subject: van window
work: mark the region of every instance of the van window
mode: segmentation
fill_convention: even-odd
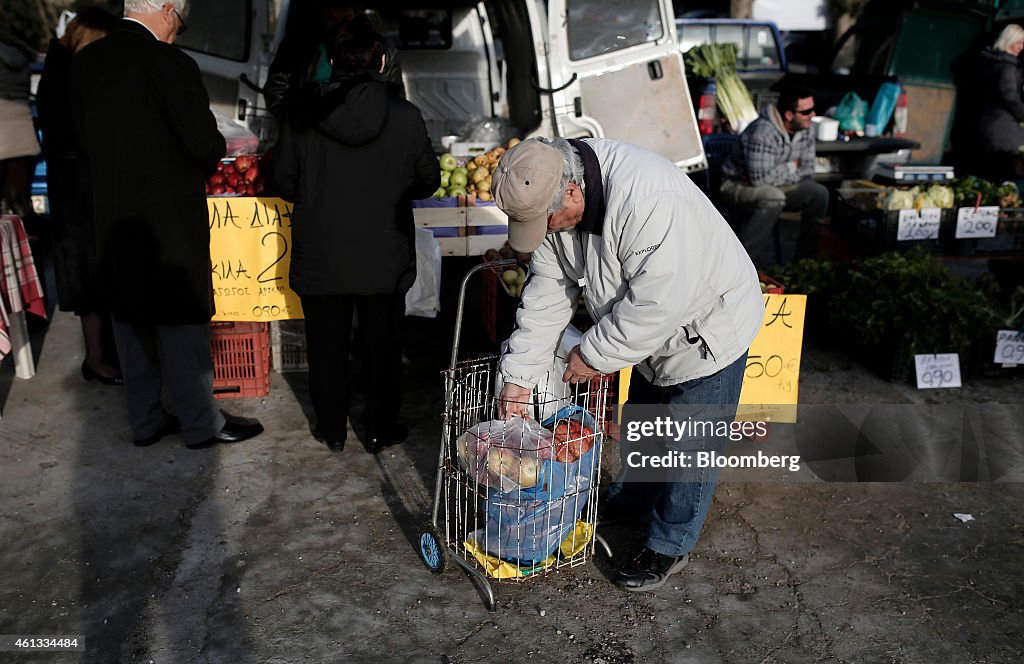
[[[252,0],[218,0],[216,2],[190,3],[190,10],[186,20],[188,28],[184,34],[177,38],[176,45],[192,50],[236,61],[247,61],[249,54],[249,36],[251,31],[252,9]]]
[[[664,28],[657,0],[641,0],[624,5],[620,0],[567,0],[568,22],[568,40],[571,60],[580,60],[602,54],[616,51],[659,39],[664,35]]]
[[[377,11],[375,22],[380,33],[399,49],[448,49],[452,47],[452,12],[446,9],[404,9],[400,10],[382,9]]]

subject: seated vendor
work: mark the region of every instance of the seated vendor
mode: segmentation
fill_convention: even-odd
[[[813,94],[809,88],[802,86],[782,91],[775,106],[766,107],[758,118],[742,132],[732,152],[723,163],[722,199],[730,205],[751,213],[749,219],[736,230],[739,237],[756,266],[766,266],[779,262],[772,236],[782,210],[801,212],[801,227],[796,249],[796,259],[812,257],[816,254],[818,225],[827,214],[829,194],[824,186],[812,180],[815,160],[815,138],[810,128],[815,112]]]

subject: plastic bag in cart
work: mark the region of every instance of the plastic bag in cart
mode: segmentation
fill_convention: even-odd
[[[547,426],[556,426],[560,423],[573,420],[580,422],[592,430],[590,445],[577,459],[567,462],[556,461],[553,450],[544,460],[541,470],[541,480],[535,486],[508,491],[491,491],[486,500],[487,526],[475,536],[488,552],[502,559],[530,564],[542,561],[549,557],[572,530],[588,502],[599,460],[603,435],[590,413],[576,405],[562,409],[543,423]]]
[[[552,432],[544,428],[536,421],[513,416],[509,421],[499,420],[485,421],[467,430],[456,440],[456,451],[461,465],[475,482],[503,491],[534,487],[540,482],[545,460],[551,458],[554,441]]]

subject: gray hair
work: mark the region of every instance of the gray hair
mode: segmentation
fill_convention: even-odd
[[[566,139],[558,137],[550,139],[538,136],[538,140],[557,148],[563,155],[563,173],[559,187],[548,209],[548,214],[560,212],[563,208],[566,186],[571,182],[578,185],[582,189],[584,185],[584,171],[582,159],[577,151]]]
[[[1024,28],[1016,24],[1011,23],[1004,28],[995,42],[993,48],[1003,52],[1009,52],[1009,47],[1013,44],[1024,40]]]
[[[170,4],[180,13],[184,15],[187,8],[188,0],[124,0],[124,12],[126,16],[129,14],[141,14],[139,15],[151,14],[160,12],[165,4]]]

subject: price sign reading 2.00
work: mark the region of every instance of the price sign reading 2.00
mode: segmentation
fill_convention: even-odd
[[[214,320],[231,321],[266,321],[303,318],[299,298],[289,286],[288,275],[290,264],[292,205],[280,199],[270,198],[208,198],[208,205],[211,241],[211,268],[216,308]]]
[[[957,212],[957,224],[955,234],[955,239],[995,237],[997,230],[999,206],[985,206],[976,208],[972,207],[959,208]]]

